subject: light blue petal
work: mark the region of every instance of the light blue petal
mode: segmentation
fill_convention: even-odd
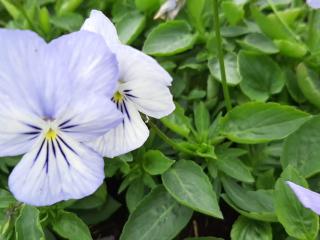
[[[119,73],[117,61],[115,55],[111,52],[101,36],[92,32],[84,31],[79,31],[61,37],[52,41],[49,45],[49,47],[58,53],[61,61],[72,77],[72,79],[70,79],[77,88],[81,86],[83,88],[87,91],[92,90],[96,92],[101,92],[110,98],[114,93],[118,79],[118,75]],[[63,82],[65,79],[61,79]]]
[[[107,97],[87,94],[86,96],[81,98],[82,99],[77,99],[69,104],[69,108],[59,114],[57,117],[60,130],[68,134],[79,141],[84,142],[91,141],[106,133],[106,132],[115,127],[122,121],[123,117],[120,111],[118,111],[115,104]]]
[[[287,182],[287,183],[293,191],[299,200],[305,208],[308,208],[319,215],[320,215],[320,194],[317,193],[305,188],[298,185],[292,182],[288,181]]]
[[[32,77],[33,79],[33,67],[39,62],[36,61],[39,51],[47,45],[36,33],[28,31],[12,30],[0,29],[0,119],[0,156],[9,156],[22,154],[29,150],[38,135],[32,133],[37,132],[43,122],[39,117],[41,114],[41,104],[38,100],[36,90],[33,86]]]
[[[320,0],[307,0],[307,3],[311,8],[318,9],[320,8]]]
[[[12,172],[9,178],[9,188],[17,200],[35,206],[47,206],[63,200],[76,199],[80,199],[93,193],[102,183],[104,179],[104,162],[102,157],[84,145],[75,141],[71,138],[64,134],[60,133],[58,137],[54,140],[46,140],[42,137],[37,138],[37,143],[33,149],[25,155]]]

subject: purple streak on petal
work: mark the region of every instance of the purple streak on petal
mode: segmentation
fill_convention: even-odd
[[[320,215],[320,194],[317,193],[305,188],[298,185],[292,182],[288,181],[286,182],[293,191],[299,200],[305,208],[308,208],[319,215]]]

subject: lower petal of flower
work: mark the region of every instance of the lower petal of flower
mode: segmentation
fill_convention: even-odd
[[[102,183],[104,179],[104,162],[102,157],[84,145],[75,141],[67,135],[61,132],[57,136],[56,133],[48,132],[50,139],[47,135],[39,137],[36,144],[31,151],[24,155],[22,159],[14,169],[9,178],[9,186],[10,190],[19,201],[32,205],[39,206],[51,205],[62,200],[75,199],[80,199],[93,193]]]
[[[122,124],[120,124],[115,128],[111,130],[101,137],[96,141],[89,144],[97,151],[104,156],[109,157],[113,157],[121,155],[136,149],[143,145],[147,139],[149,135],[149,131],[146,125],[143,121],[138,111],[133,104],[129,101],[125,100],[117,104],[118,108],[123,112],[124,118]]]

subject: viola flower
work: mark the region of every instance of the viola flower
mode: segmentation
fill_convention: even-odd
[[[315,9],[319,9],[320,7],[320,0],[307,0],[307,4],[312,8]]]
[[[286,182],[293,191],[297,197],[304,207],[310,209],[317,214],[320,215],[320,194],[317,193],[305,188],[298,185],[292,182],[288,181]]]
[[[149,131],[146,125],[142,119],[139,112],[155,118],[161,118],[171,113],[175,107],[173,101],[172,96],[168,87],[171,85],[172,79],[170,75],[152,58],[137,50],[129,46],[121,44],[114,26],[108,18],[101,11],[93,10],[90,15],[82,27],[83,30],[90,31],[101,34],[109,47],[116,55],[119,65],[120,75],[116,92],[111,100],[116,103],[118,109],[123,113],[124,117],[122,124],[110,131],[93,143],[96,150],[105,156],[112,157],[120,155],[131,151],[141,146],[147,139],[149,135]]]
[[[104,179],[104,162],[102,156],[97,153],[83,143],[95,139],[114,127],[122,121],[122,116],[115,106],[109,99],[113,95],[118,77],[118,69],[115,57],[109,50],[101,36],[90,32],[82,31],[63,36],[47,44],[35,33],[28,31],[10,30],[0,29],[0,156],[12,156],[24,154],[21,160],[13,170],[9,178],[9,189],[18,200],[27,204],[39,206],[50,205],[62,200],[82,198],[93,193],[102,183]]]

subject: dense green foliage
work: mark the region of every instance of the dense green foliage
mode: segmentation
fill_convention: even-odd
[[[197,240],[228,238],[216,229],[210,229],[211,237],[203,238],[196,231],[187,236],[180,232],[187,226],[191,227],[193,212],[198,212],[197,216],[208,215],[208,221],[223,221],[226,209],[232,208],[238,215],[232,226],[229,236],[233,240],[287,240],[292,239],[311,240],[318,239],[319,216],[302,207],[284,181],[290,180],[315,190],[320,190],[320,119],[318,115],[320,104],[320,11],[311,10],[302,0],[223,0],[218,4],[227,81],[232,101],[233,109],[227,112],[222,89],[216,35],[214,29],[213,0],[188,0],[175,20],[154,20],[153,17],[163,2],[159,0],[64,0],[0,0],[0,25],[7,28],[30,29],[37,32],[48,41],[65,33],[78,30],[91,9],[99,9],[112,19],[116,26],[122,42],[133,46],[156,58],[174,79],[171,89],[176,103],[176,112],[158,121],[148,120],[151,132],[148,142],[141,148],[131,153],[111,159],[105,159],[106,182],[93,195],[81,200],[64,202],[48,207],[37,208],[18,203],[7,190],[7,181],[10,171],[20,158],[0,158],[0,239],[34,240],[41,239],[65,239],[76,240],[97,239],[101,235],[89,230],[103,228],[103,221],[112,221],[120,207],[131,213],[117,238],[124,240],[159,240],[182,239]]]

